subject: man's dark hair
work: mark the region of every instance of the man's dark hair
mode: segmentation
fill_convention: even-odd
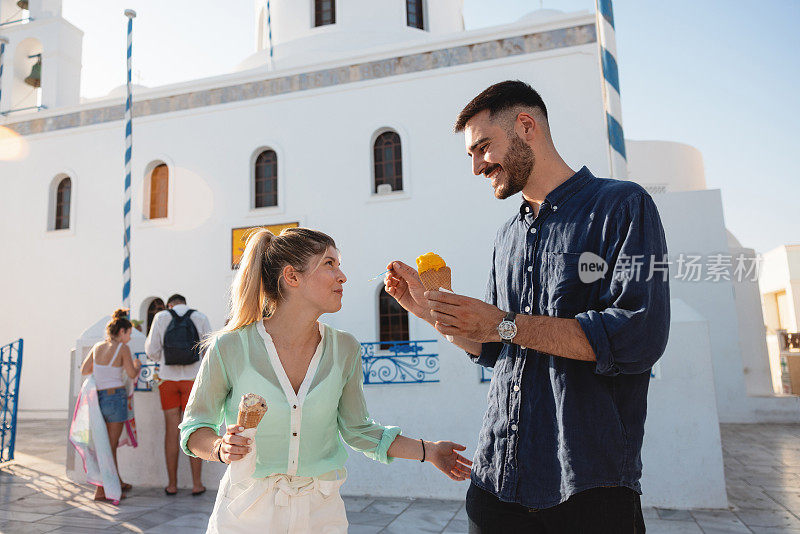
[[[458,133],[464,130],[468,121],[477,114],[488,109],[493,118],[497,113],[508,110],[518,105],[536,108],[540,109],[547,119],[547,109],[539,93],[528,84],[518,80],[509,80],[492,85],[483,91],[469,102],[459,114],[453,132]]]
[[[185,297],[179,294],[172,294],[174,295],[170,296],[167,302],[167,305],[182,304],[186,304],[186,300]]]

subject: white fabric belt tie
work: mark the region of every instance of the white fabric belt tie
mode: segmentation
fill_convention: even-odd
[[[310,517],[310,494],[317,490],[326,497],[330,496],[341,484],[341,480],[333,480],[329,481],[306,477],[293,477],[283,474],[277,474],[266,478],[252,479],[252,484],[228,504],[228,511],[238,518],[275,488],[275,506],[289,507],[290,516],[289,523],[289,532],[306,532],[309,528],[308,521]]]

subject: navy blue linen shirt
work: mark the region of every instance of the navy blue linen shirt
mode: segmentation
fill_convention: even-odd
[[[664,352],[669,330],[669,299],[668,276],[658,271],[667,253],[664,233],[654,201],[642,187],[632,182],[597,178],[585,167],[548,194],[536,217],[525,200],[519,210],[497,233],[486,301],[507,312],[577,319],[596,354],[596,363],[549,355],[513,344],[484,343],[476,363],[494,369],[471,479],[475,484],[506,501],[537,509],[555,506],[576,493],[599,486],[624,486],[640,493],[641,457],[650,369]],[[608,269],[601,279],[585,284],[579,277],[579,257],[588,251],[607,261]]]

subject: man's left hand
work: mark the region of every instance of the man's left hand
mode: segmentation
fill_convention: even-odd
[[[441,334],[457,336],[481,343],[501,341],[496,328],[506,315],[503,311],[496,307],[474,298],[440,291],[427,291],[425,295],[433,318],[436,322],[434,326]]]

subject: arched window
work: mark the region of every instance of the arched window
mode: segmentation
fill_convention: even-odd
[[[315,27],[333,24],[335,23],[335,0],[314,0],[314,23]]]
[[[150,180],[150,188],[149,219],[166,218],[168,215],[168,195],[169,173],[167,165],[162,163],[156,166],[151,173]]]
[[[423,0],[406,0],[407,22],[407,26],[420,29],[424,29],[423,8]]]
[[[396,132],[388,131],[379,135],[375,141],[374,146],[374,193],[382,192],[378,187],[386,183],[391,187],[390,191],[400,191],[403,189],[402,178],[402,168],[401,145],[400,137]]]
[[[71,178],[65,177],[58,183],[56,194],[55,211],[54,230],[68,229],[70,225],[71,186]]]
[[[409,325],[408,312],[400,306],[394,298],[385,291],[385,289],[381,289],[379,296],[379,339],[381,342],[398,341],[409,341]],[[382,343],[380,349],[389,349],[391,345]]]
[[[158,298],[154,298],[149,305],[147,311],[146,328],[145,335],[148,335],[153,322],[154,317],[158,312],[167,309],[162,299]]]
[[[254,179],[255,208],[278,206],[278,185],[277,162],[277,153],[273,150],[265,150],[258,155],[255,164],[255,181]]]

